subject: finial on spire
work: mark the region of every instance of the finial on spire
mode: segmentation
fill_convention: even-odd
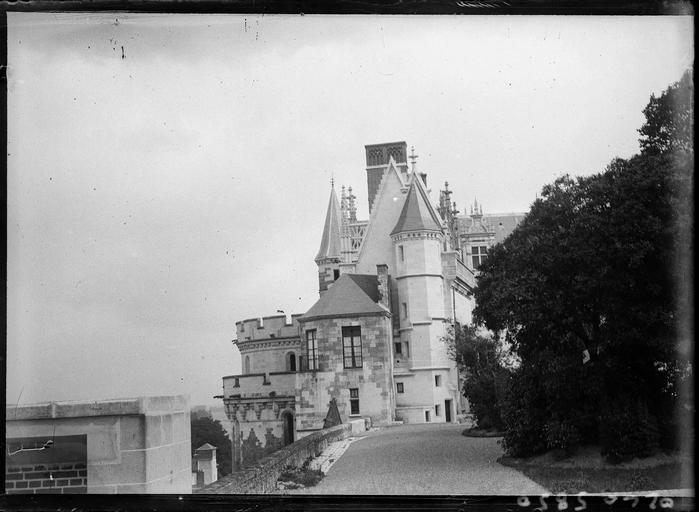
[[[335,189],[334,188],[334,173],[331,173],[331,188]]]
[[[415,154],[415,151],[414,146],[411,146],[411,153],[409,157],[408,158],[410,159],[411,163],[411,168],[412,172],[415,172],[416,163],[416,159],[420,156]]]

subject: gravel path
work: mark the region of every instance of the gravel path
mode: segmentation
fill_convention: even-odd
[[[472,438],[461,436],[464,425],[434,425],[408,425],[388,428],[368,435],[352,443],[347,450],[333,465],[323,480],[315,487],[291,491],[295,494],[485,494],[538,495],[547,491],[515,469],[503,466],[495,461],[503,453],[495,438]]]

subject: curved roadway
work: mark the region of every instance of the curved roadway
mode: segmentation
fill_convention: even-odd
[[[422,424],[392,427],[370,433],[363,438],[352,443],[344,454],[334,463],[325,477],[317,486],[292,492],[312,494],[475,494],[539,495],[546,493],[545,489],[515,469],[500,465],[496,460],[503,453],[497,438],[473,438],[462,436],[464,425],[456,424]]]

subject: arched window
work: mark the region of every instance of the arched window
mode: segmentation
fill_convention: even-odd
[[[246,355],[245,359],[244,372],[245,374],[249,374],[250,372],[250,356],[248,355]]]
[[[295,372],[297,368],[296,361],[296,356],[293,352],[289,352],[287,355],[287,362],[286,360],[287,371]]]

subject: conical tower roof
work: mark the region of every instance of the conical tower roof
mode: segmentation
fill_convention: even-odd
[[[341,217],[341,212],[339,203],[333,186],[331,190],[321,243],[319,251],[315,259],[317,261],[324,259],[340,259],[341,253],[340,237]]]
[[[441,222],[435,211],[431,208],[429,199],[425,190],[418,181],[420,178],[413,173],[410,187],[400,215],[396,225],[390,234],[392,235],[400,232],[424,230],[437,231],[441,232]]]

